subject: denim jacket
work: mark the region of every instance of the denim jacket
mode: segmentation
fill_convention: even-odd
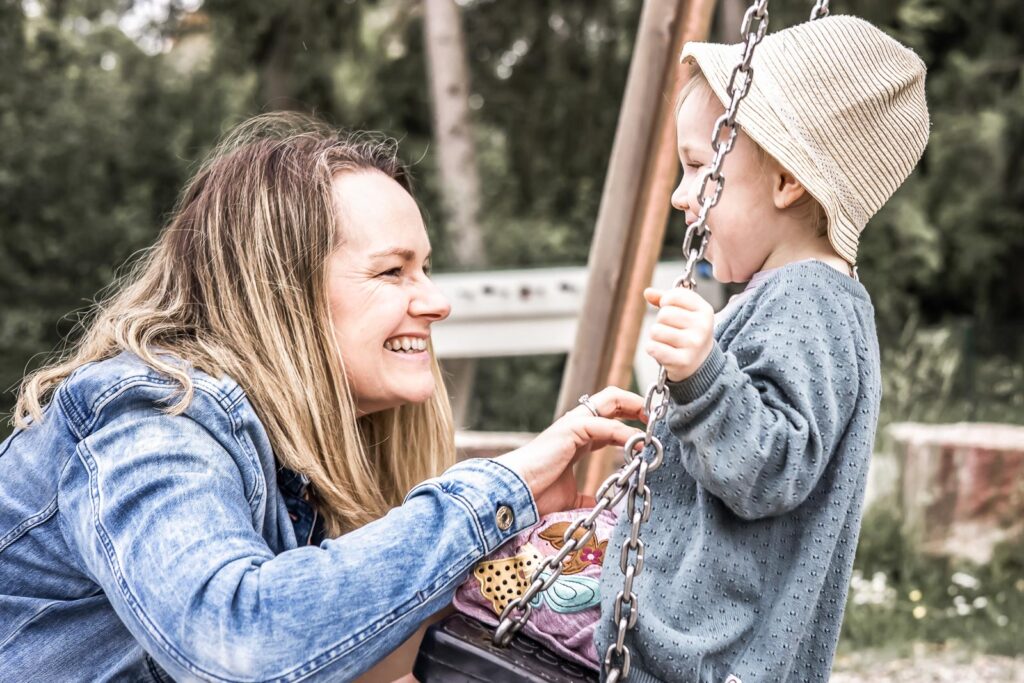
[[[526,484],[510,470],[493,461],[469,460],[414,488],[401,505],[376,522],[313,546],[298,538],[278,483],[279,472],[267,435],[241,388],[234,381],[191,370],[196,396],[184,414],[172,417],[163,410],[177,385],[129,354],[81,367],[57,389],[41,423],[16,432],[0,445],[0,680],[157,680],[262,681],[351,680],[408,638],[423,620],[445,606],[474,563],[539,518]]]

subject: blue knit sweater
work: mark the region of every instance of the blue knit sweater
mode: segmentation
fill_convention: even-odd
[[[694,376],[669,387],[673,404],[656,433],[665,445],[665,464],[647,477],[653,500],[652,514],[640,533],[645,545],[645,564],[633,587],[638,597],[639,621],[626,640],[633,654],[629,683],[692,681],[723,683],[731,674],[743,682],[827,681],[839,633],[862,514],[862,505],[881,394],[879,360],[873,308],[866,290],[855,280],[820,262],[800,262],[780,268],[716,324],[714,351]],[[614,639],[613,602],[624,581],[618,558],[630,524],[623,514],[610,542],[601,582],[602,620],[594,637],[601,657]]]

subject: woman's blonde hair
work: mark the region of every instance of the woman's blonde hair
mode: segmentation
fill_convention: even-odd
[[[239,382],[261,419],[279,463],[310,478],[312,500],[324,517],[329,535],[338,535],[382,516],[416,484],[442,471],[454,461],[453,427],[450,408],[437,362],[432,360],[436,388],[430,400],[358,417],[331,321],[327,297],[327,259],[345,240],[345,226],[339,222],[332,191],[332,178],[339,173],[368,170],[383,173],[410,190],[408,175],[397,158],[395,141],[368,134],[344,135],[297,113],[258,116],[237,127],[215,150],[183,190],[173,215],[156,243],[88,318],[82,336],[68,351],[24,379],[14,415],[19,428],[42,419],[43,405],[53,390],[79,366],[129,351],[180,384],[180,397],[167,411],[178,415],[187,408],[195,391],[187,370],[161,355],[169,353],[214,376],[227,375]]]

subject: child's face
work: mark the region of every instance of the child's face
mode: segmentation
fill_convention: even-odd
[[[768,170],[772,160],[762,153],[750,139],[741,132],[731,152],[726,157],[722,171],[726,179],[720,203],[710,211],[708,223],[711,233],[705,257],[713,264],[714,277],[721,282],[746,282],[759,270],[776,247],[777,235],[771,228],[776,211],[772,191],[772,173]],[[676,117],[678,148],[683,173],[681,181],[672,196],[672,205],[685,213],[688,226],[696,221],[700,211],[698,196],[701,172],[711,164],[714,154],[711,145],[711,135],[716,119],[724,113],[724,108],[708,87],[698,86],[686,97]],[[706,195],[713,193],[714,183],[708,182]]]

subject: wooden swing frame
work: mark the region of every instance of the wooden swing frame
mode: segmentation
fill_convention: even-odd
[[[670,198],[678,173],[675,127],[675,99],[688,76],[678,57],[686,41],[707,41],[717,0],[646,0],[643,6],[588,261],[589,276],[574,343],[563,375],[555,417],[574,407],[579,396],[612,385],[630,388],[633,363],[646,305],[641,295],[650,282],[662,247],[670,208]],[[580,491],[591,494],[620,463],[612,453],[595,453],[576,464]]]

